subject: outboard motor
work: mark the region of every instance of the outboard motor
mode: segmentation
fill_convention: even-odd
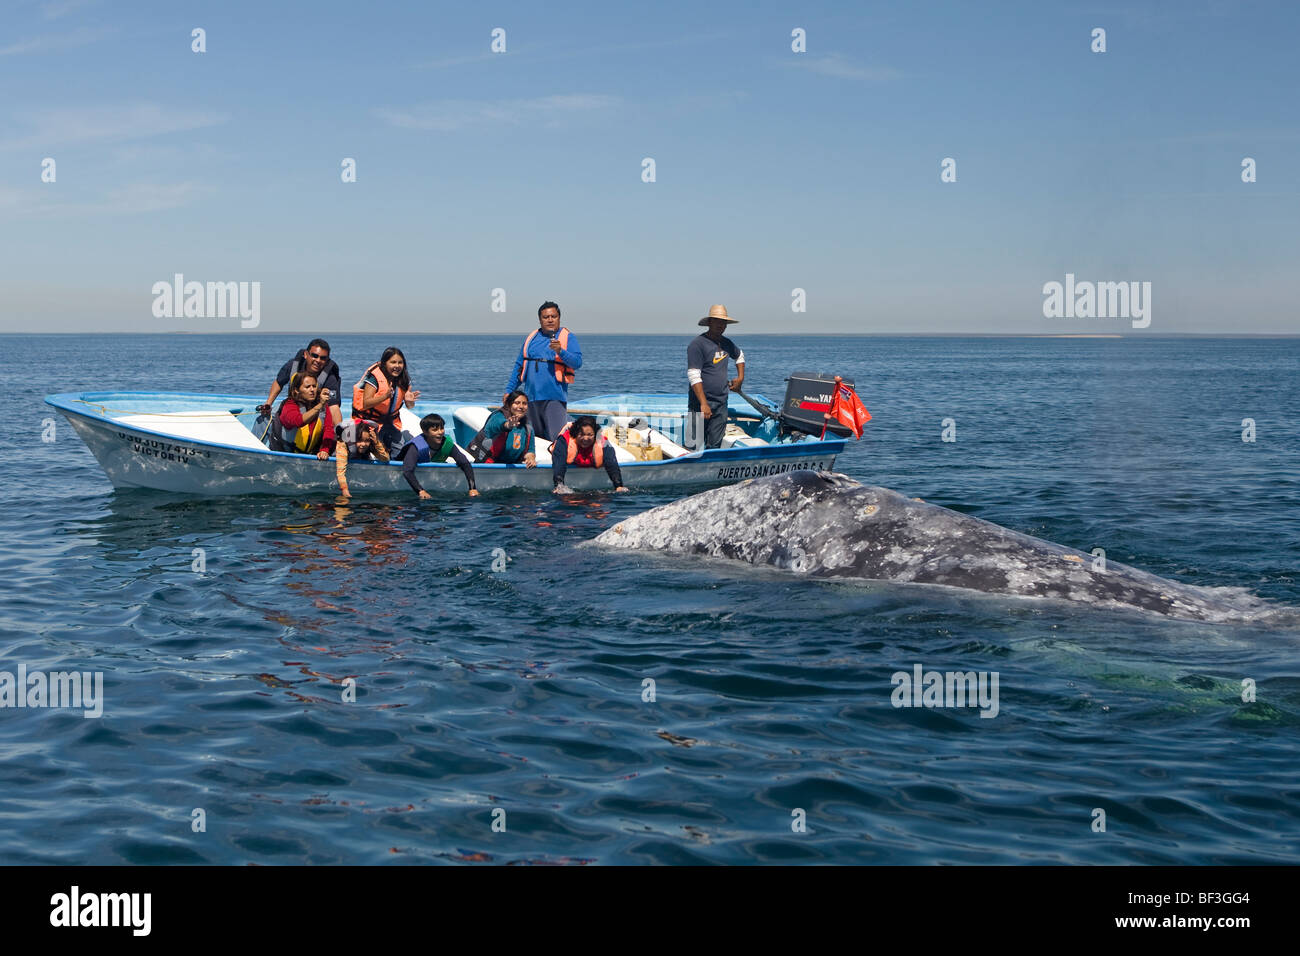
[[[835,388],[835,376],[816,372],[794,372],[787,379],[787,391],[778,417],[783,430],[795,431],[813,435],[821,435],[824,427],[826,432],[841,437],[850,437],[854,433],[841,423],[832,419],[828,425],[824,417],[830,410]],[[855,382],[841,376],[843,384],[853,388]]]

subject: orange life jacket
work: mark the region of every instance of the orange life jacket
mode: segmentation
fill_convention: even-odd
[[[554,373],[557,381],[567,384],[573,383],[575,376],[575,370],[562,362],[557,354],[553,361]],[[539,360],[528,358],[528,351],[530,343],[541,332],[540,328],[531,332],[527,337],[523,346],[524,366],[521,372],[521,382],[527,374],[529,363],[535,363]],[[562,350],[567,348],[569,336],[569,329],[561,327],[557,334],[557,339]]]
[[[381,425],[387,424],[400,425],[400,410],[405,400],[405,391],[399,387],[395,389],[381,368],[378,362],[369,367],[354,386],[352,416],[369,420]],[[373,373],[377,384],[377,394],[381,399],[392,394],[392,400],[386,409],[380,404],[363,410],[365,377]]]
[[[556,442],[562,437],[566,439],[567,450],[566,457],[567,464],[572,465],[576,463],[580,467],[603,467],[604,449],[607,443],[603,435],[598,433],[589,455],[582,455],[582,460],[579,460],[579,449],[575,438],[570,433],[572,423],[568,423],[556,438]],[[555,447],[555,441],[548,448],[548,453],[553,455]]]

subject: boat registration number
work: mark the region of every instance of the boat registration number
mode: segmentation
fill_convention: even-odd
[[[821,471],[827,470],[832,466],[828,460],[812,460],[774,463],[754,465],[741,465],[718,468],[717,479],[732,479],[758,477],[784,473],[789,471],[800,470],[808,470]]]
[[[118,438],[132,445],[132,449],[135,453],[166,460],[188,464],[190,458],[211,458],[210,454],[207,450],[129,435],[123,432],[118,432]]]

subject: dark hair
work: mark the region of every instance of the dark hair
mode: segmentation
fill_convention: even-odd
[[[538,317],[540,321],[543,312],[551,307],[557,310],[557,316],[561,314],[557,303],[548,300],[538,307]]]
[[[587,415],[582,415],[575,419],[570,427],[569,434],[576,439],[579,432],[585,427],[590,427],[594,434],[598,436],[600,430],[596,420],[593,416]]]
[[[445,428],[445,419],[440,415],[435,413],[427,415],[421,419],[420,424],[421,432],[426,431],[433,427],[441,426]]]
[[[364,436],[368,432],[373,432],[373,423],[363,419],[353,419],[347,424],[341,424],[335,427],[336,440],[343,442],[350,425],[352,433],[353,442],[349,443],[355,446],[368,441]]]
[[[289,395],[293,400],[298,401],[296,394],[302,383],[306,377],[311,377],[315,380],[317,378],[314,373],[301,371],[294,374],[291,378],[289,385]]]
[[[406,358],[400,349],[394,346],[391,346],[385,349],[378,364],[381,370],[387,377],[387,372],[383,370],[387,362],[392,356],[396,355],[401,357],[404,363],[403,370],[397,381],[393,383],[394,386],[400,388],[404,391],[409,390],[410,386],[409,368],[406,363]]]
[[[305,351],[306,353],[310,353],[311,349],[318,347],[322,348],[328,355],[331,351],[329,344],[324,340],[320,338],[316,338],[310,341]]]

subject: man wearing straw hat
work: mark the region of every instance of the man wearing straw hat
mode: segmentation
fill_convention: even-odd
[[[727,420],[728,390],[740,390],[744,379],[744,353],[723,332],[727,326],[739,321],[729,317],[723,305],[712,305],[706,317],[700,319],[698,324],[709,329],[690,342],[687,352],[688,404],[687,444],[697,448],[700,431],[698,415],[703,415],[704,448],[720,448],[725,433]],[[728,356],[736,361],[737,377],[728,381]]]

